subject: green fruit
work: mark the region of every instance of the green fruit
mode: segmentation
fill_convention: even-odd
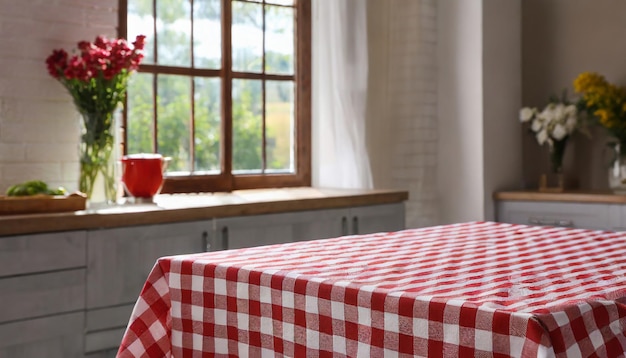
[[[47,192],[48,195],[65,195],[67,194],[67,190],[66,189],[62,187],[58,187],[57,189],[49,189]]]
[[[23,185],[18,185],[14,187],[13,187],[10,195],[13,196],[21,196],[25,195],[25,187],[21,186]]]
[[[13,185],[7,190],[6,195],[11,196],[27,196],[40,194],[53,195],[65,195],[67,191],[64,188],[60,187],[57,189],[49,189],[47,184],[40,180],[32,180],[19,184]]]
[[[11,196],[15,195],[15,193],[18,187],[18,185],[13,185],[9,187],[6,192],[6,195]]]
[[[28,181],[23,184],[29,188],[32,188],[33,193],[40,193],[44,192],[48,190],[48,186],[45,182],[37,180],[32,180],[34,181]]]

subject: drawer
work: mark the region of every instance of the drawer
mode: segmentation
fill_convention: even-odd
[[[592,229],[608,230],[612,228],[610,208],[609,204],[575,203],[547,202],[530,201],[499,201],[497,205],[498,209],[497,220],[503,222],[534,225],[559,226]]]
[[[0,322],[5,322],[75,311],[84,309],[85,303],[85,285],[86,269],[77,269],[58,272],[31,275],[5,278],[0,279],[0,316]]]
[[[46,317],[4,324],[0,324],[0,357],[24,358],[35,357],[58,358],[68,358],[83,357],[83,332],[84,316],[83,312]]]
[[[18,236],[0,237],[0,277],[80,267],[86,267],[86,231],[73,231],[68,232]]]

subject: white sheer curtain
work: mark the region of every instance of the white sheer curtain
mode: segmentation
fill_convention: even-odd
[[[367,93],[368,61],[366,12],[367,0],[314,0],[313,5],[313,177],[313,185],[320,187],[355,188],[372,188],[372,176],[365,143],[365,113]]]

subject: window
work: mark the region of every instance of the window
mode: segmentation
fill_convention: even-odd
[[[146,35],[145,58],[137,73],[131,76],[124,113],[124,153],[157,152],[170,158],[163,193],[181,192],[224,191],[239,189],[310,185],[310,90],[311,0],[120,0],[120,36],[132,38],[139,34]]]

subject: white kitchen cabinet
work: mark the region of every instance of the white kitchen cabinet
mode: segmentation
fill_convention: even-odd
[[[538,225],[570,227],[591,229],[610,230],[615,229],[618,223],[616,217],[619,215],[615,212],[620,211],[615,205],[600,203],[549,202],[547,201],[509,201],[501,200],[496,202],[497,212],[497,221],[510,223]]]
[[[304,211],[275,214],[245,216],[215,219],[215,223],[212,240],[218,249],[231,249],[317,239],[328,238],[348,235],[401,230],[405,228],[404,217],[404,203],[398,203],[346,208]]]

